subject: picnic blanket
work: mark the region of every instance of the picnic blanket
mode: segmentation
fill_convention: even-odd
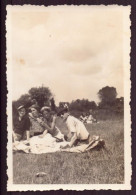
[[[66,152],[81,153],[85,152],[97,147],[102,147],[104,144],[104,140],[100,139],[100,137],[98,136],[93,136],[91,140],[90,140],[88,144],[84,144],[82,143],[74,147],[70,148],[63,149],[61,148],[65,146],[69,143],[67,141],[59,142],[58,143],[54,137],[52,137],[48,132],[44,137],[40,138],[39,136],[35,136],[31,138],[30,139],[29,143],[25,142],[27,141],[14,142],[13,145],[13,151],[22,151],[26,153],[40,154],[47,153],[62,152]]]

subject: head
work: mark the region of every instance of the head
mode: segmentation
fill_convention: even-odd
[[[69,115],[68,109],[66,108],[61,109],[58,113],[58,117],[59,115],[62,119],[66,120]]]
[[[62,114],[61,113],[61,117],[64,121],[65,120],[68,118],[69,114],[70,113],[66,112]]]
[[[92,114],[93,112],[93,110],[91,108],[89,111],[89,114]]]
[[[82,116],[85,117],[86,115],[85,111],[84,113],[83,111]]]
[[[44,118],[49,119],[51,115],[51,111],[50,107],[44,106],[43,108],[42,106],[41,112]]]
[[[88,112],[87,111],[86,116],[89,116],[91,114]]]
[[[18,107],[17,111],[18,109],[18,112],[19,116],[22,117],[26,114],[26,110],[24,106],[19,106],[21,107]]]
[[[30,109],[33,116],[34,117],[38,117],[39,115],[39,110],[40,108],[38,106],[32,105]]]
[[[33,99],[31,100],[32,104],[36,104],[37,103],[36,99]]]

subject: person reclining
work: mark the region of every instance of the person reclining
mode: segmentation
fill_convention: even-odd
[[[79,119],[81,122],[86,123],[87,119],[87,117],[85,113],[82,113]]]
[[[90,113],[89,115],[88,113],[86,123],[88,124],[92,124],[93,122],[93,117]]]
[[[91,139],[92,139],[84,124],[79,120],[73,116],[70,115],[67,108],[65,108],[63,109],[58,112],[58,116],[60,116],[65,122],[67,126],[69,132],[67,138],[66,136],[67,140],[71,140],[70,141],[66,147],[62,147],[64,148],[73,147],[71,146],[76,146],[78,142],[83,142],[87,144],[88,144]]]

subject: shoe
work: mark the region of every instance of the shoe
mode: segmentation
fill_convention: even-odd
[[[97,141],[101,138],[99,136],[93,136],[93,140]]]
[[[63,139],[60,139],[56,138],[56,142],[63,142]]]

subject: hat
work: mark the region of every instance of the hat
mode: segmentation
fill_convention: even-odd
[[[51,108],[47,106],[45,106],[41,108],[41,112],[46,111],[44,110],[48,111],[51,111]]]
[[[60,109],[57,114],[59,116],[62,114],[66,113],[67,111],[68,113],[68,108],[60,108]]]
[[[38,112],[40,109],[40,107],[34,104],[35,105],[33,105],[28,109],[32,110],[30,109],[33,108],[37,110]]]
[[[24,105],[22,105],[17,108],[18,111],[22,109],[23,108],[25,108]]]

